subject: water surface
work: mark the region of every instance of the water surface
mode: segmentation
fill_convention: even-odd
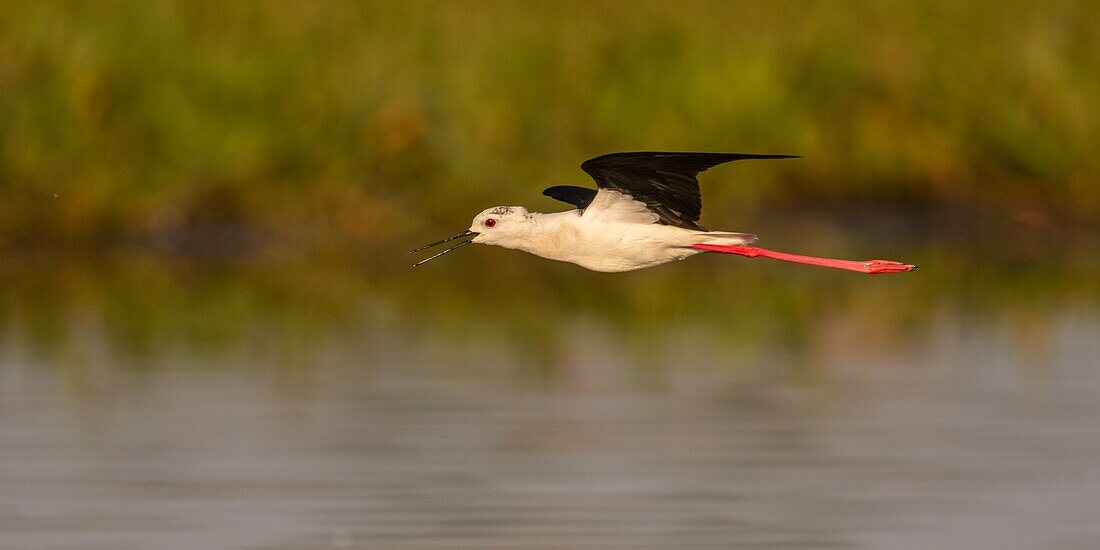
[[[478,548],[509,547],[628,548],[742,547],[885,548],[1100,548],[1100,312],[1092,268],[1067,261],[1050,268],[1026,263],[973,264],[929,250],[914,252],[953,268],[919,270],[920,278],[874,278],[773,264],[722,263],[709,259],[616,278],[480,249],[434,271],[410,272],[315,262],[212,265],[140,257],[88,263],[70,258],[37,258],[5,271],[3,340],[0,349],[0,546],[7,548]]]

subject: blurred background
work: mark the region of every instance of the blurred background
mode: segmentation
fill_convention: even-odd
[[[1100,10],[1091,2],[202,2],[5,2],[0,10],[0,547],[670,547],[715,546],[1092,548],[1100,545],[1100,187]],[[871,277],[762,260],[712,256],[627,274],[601,274],[503,249],[470,247],[413,271],[408,249],[464,229],[486,206],[519,204],[540,212],[566,209],[539,193],[552,184],[592,185],[578,164],[600,154],[633,149],[801,154],[801,160],[738,162],[703,173],[704,225],[759,234],[766,248],[832,257],[899,259],[922,266],[915,274]]]

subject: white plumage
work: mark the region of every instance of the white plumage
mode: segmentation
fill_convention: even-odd
[[[749,244],[757,240],[754,234],[698,231],[657,223],[658,216],[649,211],[644,204],[616,191],[600,190],[587,209],[552,213],[535,213],[518,206],[490,208],[477,215],[468,230],[476,234],[472,242],[520,250],[545,258],[573,263],[594,271],[619,272],[645,268],[689,257],[705,251],[690,247],[697,244],[736,245]]]

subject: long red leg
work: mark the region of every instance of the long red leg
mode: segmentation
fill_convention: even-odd
[[[692,248],[713,252],[742,255],[750,258],[765,257],[780,260],[854,271],[871,274],[906,272],[914,270],[917,266],[889,260],[875,260],[857,261],[833,259],[799,255],[779,252],[746,245],[729,245],[695,244]]]

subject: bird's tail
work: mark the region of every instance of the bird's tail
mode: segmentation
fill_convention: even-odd
[[[763,249],[745,244],[717,244],[705,239],[702,243],[693,245],[692,248],[712,252],[741,255],[750,258],[765,257],[779,260],[854,271],[871,274],[906,272],[914,270],[917,266],[889,260],[873,260],[859,261],[843,260],[797,255]],[[752,240],[746,242],[755,242],[755,236],[748,235]],[[746,235],[748,234],[729,234],[733,235]]]
[[[732,246],[737,245],[746,245],[754,243],[758,240],[757,235],[748,233],[729,232],[717,231],[712,231],[702,234],[703,239],[699,244]]]

